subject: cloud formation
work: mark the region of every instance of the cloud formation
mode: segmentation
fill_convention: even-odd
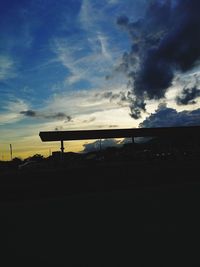
[[[150,3],[143,18],[136,21],[131,22],[128,17],[122,16],[118,18],[117,23],[121,28],[127,31],[131,39],[132,43],[131,51],[124,53],[121,63],[117,68],[117,71],[121,71],[125,73],[129,80],[128,84],[131,88],[134,97],[130,105],[131,115],[134,119],[141,118],[141,111],[146,111],[146,100],[156,100],[164,98],[167,90],[171,85],[176,72],[183,73],[193,68],[198,62],[200,58],[200,37],[199,33],[200,23],[200,18],[199,14],[200,8],[200,1],[196,0],[170,0],[166,1],[152,0]],[[188,93],[185,90],[184,94]]]
[[[20,114],[22,114],[27,117],[37,118],[48,119],[65,120],[65,122],[70,121],[72,120],[71,116],[67,115],[66,114],[62,112],[52,113],[44,113],[31,110],[27,110],[25,111],[21,111]]]
[[[18,122],[19,121],[21,120],[20,111],[23,109],[28,109],[28,103],[21,99],[11,99],[7,101],[5,100],[4,100],[2,105],[3,109],[0,116],[0,125],[1,125]]]
[[[184,88],[181,94],[176,97],[176,103],[179,105],[185,105],[192,104],[196,104],[196,100],[194,100],[198,97],[200,97],[200,89],[195,88],[197,87],[194,87],[190,88]]]
[[[82,152],[86,153],[95,151],[99,151],[101,149],[105,149],[109,147],[114,147],[120,144],[120,141],[118,141],[114,139],[104,139],[106,140],[101,140],[101,145],[99,140],[98,140],[92,143],[84,144],[83,147],[84,145],[84,150]]]
[[[125,103],[130,103],[132,100],[132,93],[129,91],[125,92],[121,91],[117,92],[107,91],[103,92],[100,92],[95,94],[94,96],[96,100],[107,99],[111,102],[117,102],[117,104],[122,105],[127,104]]]
[[[187,111],[177,112],[175,109],[166,107],[166,104],[160,104],[157,110],[148,117],[141,123],[139,125],[140,128],[162,127],[185,126],[199,126],[200,124],[200,109],[198,109],[191,111]]]

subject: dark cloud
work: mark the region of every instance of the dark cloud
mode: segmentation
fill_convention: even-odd
[[[145,103],[147,99],[163,99],[167,90],[171,85],[176,71],[185,72],[193,68],[198,62],[200,58],[200,36],[199,32],[200,26],[200,0],[168,0],[164,1],[154,0],[150,3],[143,18],[131,23],[128,18],[124,16],[117,18],[117,24],[127,31],[131,39],[132,43],[131,51],[124,53],[120,64],[116,70],[122,71],[127,75],[132,92],[135,97],[130,105],[132,117],[136,119],[141,117],[141,111],[145,111]]]
[[[65,121],[68,120],[66,121],[71,121],[71,117],[65,114],[66,113],[59,112],[58,113],[50,114],[44,114],[43,117],[49,119],[56,119],[61,120],[65,119]]]
[[[162,127],[184,126],[191,126],[200,125],[200,109],[195,110],[191,111],[186,111],[178,112],[174,109],[172,108],[168,108],[165,104],[161,104],[156,111],[144,120],[139,126],[141,128]]]
[[[28,117],[36,117],[37,115],[35,111],[31,110],[26,110],[28,111],[21,111],[20,114],[22,114]]]
[[[192,88],[184,88],[182,92],[179,96],[176,97],[176,103],[179,105],[196,104],[195,98],[200,97],[200,89],[198,89],[195,87]]]
[[[141,110],[146,111],[146,103],[145,103],[143,98],[139,97],[141,98],[138,97],[138,98],[133,99],[130,105],[130,112],[131,110],[130,116],[135,119],[138,119],[140,117],[141,111]]]
[[[101,140],[101,146],[100,144],[100,140],[98,140],[92,143],[84,144],[83,147],[84,145],[84,150],[82,152],[86,153],[95,151],[99,151],[100,149],[100,145],[102,150],[103,149],[104,149],[108,147],[114,147],[118,145],[119,143],[120,142],[114,139],[103,139],[105,140]]]
[[[55,119],[60,120],[71,121],[72,118],[68,115],[65,115],[67,114],[61,112],[55,113],[44,113],[31,110],[26,110],[28,111],[22,111],[19,113],[24,115],[24,116],[37,118],[46,119]]]

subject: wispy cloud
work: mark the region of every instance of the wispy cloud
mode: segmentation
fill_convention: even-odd
[[[94,112],[109,110],[115,108],[119,108],[119,101],[122,97],[121,93],[122,91],[126,93],[128,91],[126,87],[119,86],[117,87],[112,87],[108,90],[109,89],[96,89],[66,92],[61,94],[55,94],[47,100],[45,104],[46,110],[59,110],[59,112],[63,112],[69,114],[74,117],[75,116],[85,114],[90,114]],[[127,105],[128,107],[128,102]]]
[[[82,47],[78,48],[76,44],[74,48],[75,41],[70,40],[70,41],[66,38],[59,39],[55,39],[53,43],[51,45],[53,51],[57,56],[57,60],[67,69],[69,73],[67,78],[69,83],[71,84],[82,79],[85,75],[84,74],[85,70],[79,66],[78,65],[76,54],[76,53],[80,52],[81,48]]]
[[[98,30],[99,28],[99,23],[102,19],[103,14],[102,12],[102,8],[98,8],[97,5],[97,1],[83,0],[82,3],[78,19],[79,19],[81,27],[87,32],[93,32],[94,29]]]
[[[67,69],[68,73],[66,76],[66,83],[71,84],[75,83],[82,80],[86,80],[93,84],[91,85],[97,84],[98,79],[104,80],[107,72],[112,64],[112,56],[109,50],[107,42],[107,37],[101,33],[97,33],[97,35],[89,38],[90,39],[81,38],[80,37],[78,41],[76,38],[58,38],[54,40],[52,44],[52,48],[54,52],[57,56],[57,60]]]
[[[16,75],[15,65],[13,60],[8,56],[4,55],[0,55],[0,81],[7,80],[7,79],[15,77]]]
[[[119,101],[121,97],[120,93],[122,89],[121,87],[113,89],[113,92],[104,90],[100,93],[98,90],[82,91],[70,93],[63,94],[59,94],[50,99],[46,103],[46,110],[58,110],[66,114],[70,114],[74,121],[70,121],[67,125],[63,125],[64,128],[71,129],[84,129],[101,128],[108,128],[112,125],[123,127],[131,127],[136,126],[133,121],[129,115],[129,107],[128,102],[123,105],[119,104]],[[112,100],[112,102],[110,98],[113,96],[117,96],[117,98]]]
[[[109,18],[104,13],[104,5],[97,6],[97,1],[83,0],[80,11],[75,22],[79,31],[79,36],[75,31],[74,34],[59,37],[55,37],[50,44],[52,50],[56,55],[58,63],[59,62],[65,67],[68,72],[66,76],[66,84],[71,85],[77,82],[86,81],[93,86],[99,86],[105,80],[105,76],[109,73],[114,63],[115,59],[119,57],[117,49],[113,48],[112,32],[106,31],[102,24]]]
[[[108,43],[108,37],[100,33],[98,33],[97,37],[99,41],[101,50],[101,53],[104,58],[108,58],[108,59],[112,60],[112,56],[110,50],[109,52]]]
[[[3,107],[3,112],[1,112],[0,121],[0,125],[8,124],[9,123],[13,123],[22,120],[22,116],[20,113],[21,110],[24,110],[29,108],[28,102],[27,104],[24,100],[18,99],[11,99],[13,100],[5,101]]]

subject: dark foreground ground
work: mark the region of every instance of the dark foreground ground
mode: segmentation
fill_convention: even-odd
[[[199,250],[200,236],[200,181],[200,160],[190,161],[165,162],[165,161],[115,164],[100,164],[75,168],[64,168],[45,170],[26,171],[22,172],[14,171],[1,174],[0,189],[0,217],[1,235],[0,266],[156,266],[200,266]]]

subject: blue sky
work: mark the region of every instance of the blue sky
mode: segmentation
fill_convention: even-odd
[[[0,142],[0,160],[7,155],[8,145],[12,143],[17,156],[23,157],[36,151],[45,154],[49,147],[56,150],[56,145],[42,144],[38,135],[39,131],[46,130],[54,130],[108,128],[124,128],[136,127],[150,114],[155,111],[158,106],[159,102],[152,98],[147,99],[147,109],[137,120],[130,116],[130,102],[135,98],[132,91],[131,100],[126,96],[129,90],[127,74],[118,70],[123,62],[123,56],[126,51],[130,54],[134,40],[129,31],[131,23],[126,29],[117,23],[117,19],[125,17],[131,22],[135,22],[145,17],[145,13],[151,1],[143,0],[51,0],[22,0],[18,1],[12,0],[1,0],[0,5],[0,122],[1,137]],[[186,107],[177,106],[174,101],[174,96],[186,81],[193,86],[195,73],[199,76],[199,67],[195,66],[183,74],[177,71],[166,95],[168,105],[179,111],[197,109],[199,105],[198,101]],[[76,151],[80,150],[80,146],[71,144],[71,149]],[[132,65],[133,69],[137,68]]]

